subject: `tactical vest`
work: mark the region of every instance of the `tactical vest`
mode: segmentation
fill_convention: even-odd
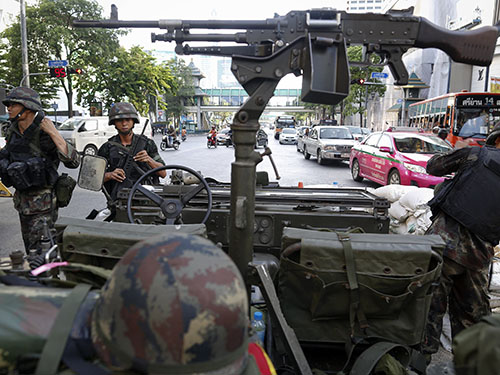
[[[8,153],[9,164],[5,169],[7,174],[12,182],[12,184],[16,189],[21,191],[33,188],[43,188],[49,186],[53,186],[56,181],[58,176],[57,169],[52,161],[43,152],[40,147],[40,126],[32,124],[25,132],[25,136],[21,136],[11,127],[7,136],[6,148]]]
[[[147,138],[143,136],[139,137],[139,136],[134,135],[132,145],[128,148],[122,145],[114,139],[115,137],[110,138],[109,143],[110,141],[111,146],[109,150],[109,163],[112,169],[119,167],[124,168],[123,162],[128,156],[131,151],[134,147],[135,143],[142,141],[147,145]],[[126,171],[127,177],[128,178],[135,183],[142,175],[137,169],[132,167],[130,171]],[[150,166],[146,163],[142,162],[135,162],[142,170],[146,172],[150,170]],[[158,175],[154,175],[156,176],[152,176],[152,183],[158,185],[159,183],[159,179]],[[144,150],[146,148],[138,148],[137,152]]]
[[[500,239],[500,149],[489,147],[473,148],[472,152],[478,152],[478,159],[472,166],[458,173],[448,185],[429,204],[434,205],[460,223],[466,228],[480,237],[494,244],[498,243]]]

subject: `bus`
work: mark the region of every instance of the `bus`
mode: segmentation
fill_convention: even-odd
[[[485,144],[485,139],[492,130],[494,126],[500,119],[500,93],[479,93],[462,92],[458,93],[452,93],[418,102],[410,105],[408,111],[409,122],[410,126],[420,128],[426,132],[430,132],[436,127],[444,128],[448,130],[447,140],[454,146],[457,141],[467,139],[471,139],[470,145],[476,145],[481,146]]]
[[[296,121],[294,116],[277,116],[274,123],[275,127],[275,131],[274,136],[275,139],[279,139],[279,136],[283,128],[295,128],[296,124]]]

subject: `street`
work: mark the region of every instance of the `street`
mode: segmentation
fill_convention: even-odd
[[[331,185],[336,181],[340,187],[378,187],[375,183],[365,180],[359,183],[352,180],[349,167],[347,162],[335,162],[325,165],[318,165],[315,159],[305,160],[302,153],[296,152],[296,145],[281,145],[274,138],[271,130],[267,130],[272,155],[281,178],[279,182],[281,186],[297,186],[300,181],[304,186],[311,185]],[[180,164],[201,172],[204,177],[211,177],[222,182],[230,182],[231,168],[231,163],[234,159],[234,148],[224,146],[208,149],[206,145],[206,137],[202,135],[189,135],[187,141],[181,143],[179,150],[168,149],[164,151],[159,151],[166,164]],[[23,248],[18,215],[13,206],[12,198],[0,197],[0,256],[7,256],[11,251]],[[74,191],[71,203],[66,207],[59,210],[59,216],[85,218],[92,209],[101,209],[107,207],[103,193],[84,190],[77,186]],[[265,157],[263,161],[257,166],[257,171],[268,171],[270,181],[277,181],[269,158]],[[70,170],[61,165],[60,172],[65,172],[77,179],[79,170]],[[162,138],[159,134],[154,139],[158,146]],[[263,153],[263,147],[256,150]]]

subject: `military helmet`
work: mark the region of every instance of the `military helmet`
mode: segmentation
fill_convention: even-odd
[[[92,341],[100,358],[110,369],[146,373],[232,375],[248,373],[247,364],[248,304],[245,286],[236,266],[223,251],[204,238],[186,234],[167,233],[142,241],[131,247],[114,268],[111,276],[103,288],[102,294],[93,312],[91,324]]]
[[[39,94],[34,90],[30,88],[26,87],[17,87],[12,89],[4,100],[2,100],[2,103],[7,106],[8,103],[18,103],[22,105],[27,109],[31,110],[35,112],[43,110]]]
[[[124,119],[129,118],[133,119],[133,123],[139,123],[139,117],[136,109],[133,104],[125,102],[121,102],[113,105],[109,112],[109,125],[114,125],[114,121],[117,119]]]
[[[494,127],[492,131],[488,136],[486,140],[486,145],[490,145],[495,146],[495,143],[498,136],[500,136],[500,122],[498,122]]]

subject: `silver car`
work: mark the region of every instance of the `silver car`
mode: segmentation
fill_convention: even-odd
[[[328,160],[349,160],[351,149],[356,142],[351,132],[346,127],[340,126],[317,126],[310,130],[308,137],[304,138],[304,155],[305,159],[310,159],[311,155],[316,156],[318,164],[324,164]]]

